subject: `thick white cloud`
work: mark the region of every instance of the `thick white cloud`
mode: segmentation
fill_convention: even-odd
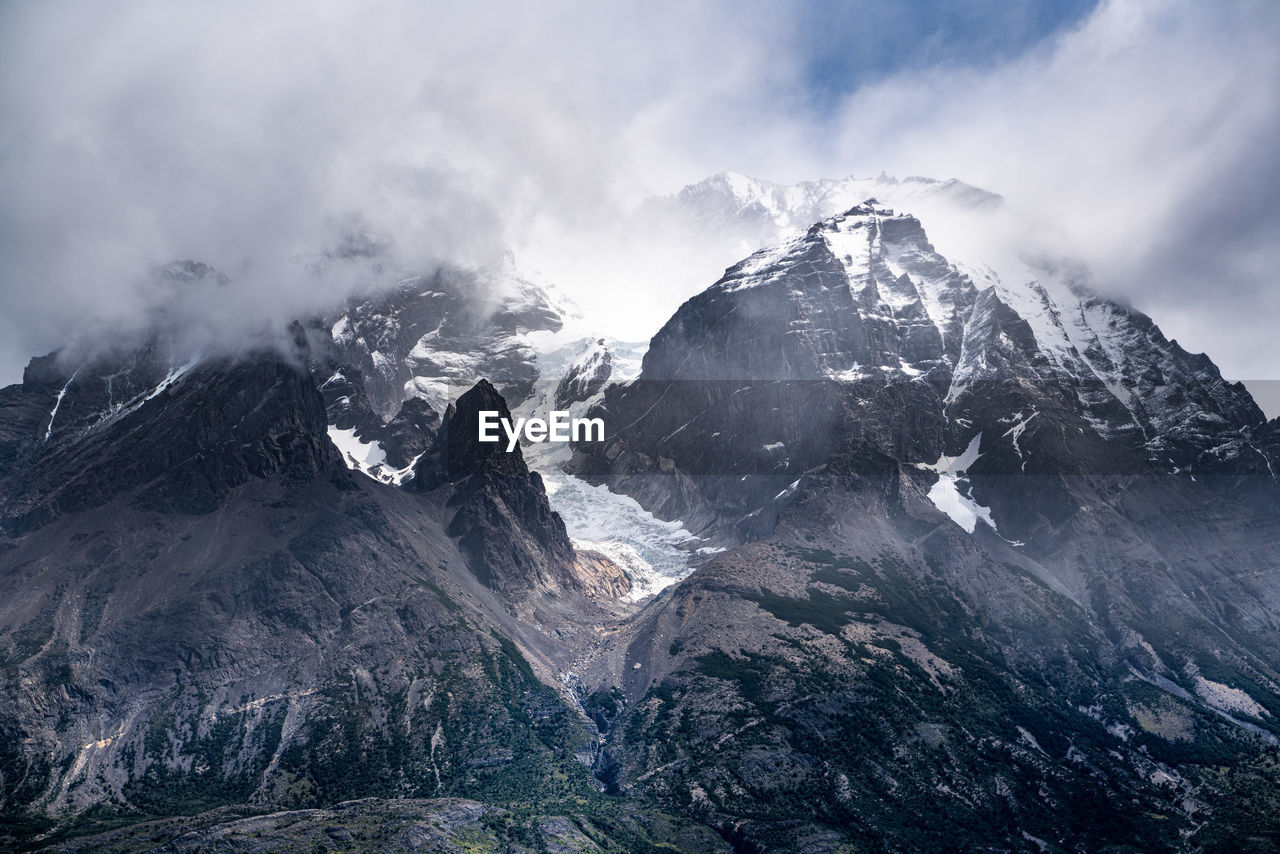
[[[0,155],[0,328],[8,380],[29,353],[53,348],[85,326],[136,325],[159,298],[148,271],[156,263],[188,257],[208,262],[232,278],[227,289],[193,307],[206,337],[234,339],[246,329],[287,318],[346,291],[374,274],[359,265],[329,265],[330,276],[315,278],[310,264],[354,226],[392,247],[391,265],[418,270],[440,259],[463,264],[488,264],[550,219],[564,227],[601,221],[620,210],[616,191],[626,184],[624,128],[662,114],[668,102],[700,113],[699,99],[748,99],[742,76],[762,42],[749,18],[741,26],[673,5],[656,17],[641,3],[604,10],[588,5],[525,4],[467,11],[418,3],[72,3],[3,6]],[[697,80],[690,96],[679,83]]]
[[[1280,183],[1280,55],[1280,5],[1268,2],[1207,4],[1126,0],[1104,4],[1083,26],[1009,64],[981,72],[941,69],[900,77],[855,93],[843,106],[835,141],[863,167],[957,176],[1002,193],[1032,229],[1024,243],[1044,242],[1087,261],[1100,286],[1128,296],[1191,349],[1206,350],[1236,379],[1280,379],[1280,353],[1273,331],[1280,326],[1280,208],[1273,191]]]
[[[13,380],[29,354],[50,349],[87,324],[136,322],[157,299],[145,272],[155,262],[193,256],[215,265],[234,278],[226,292],[198,307],[205,336],[218,339],[291,316],[369,279],[367,267],[341,264],[317,280],[305,264],[353,229],[378,234],[397,266],[420,267],[438,259],[485,264],[507,245],[534,250],[601,323],[632,335],[656,328],[683,295],[710,282],[690,278],[678,240],[664,247],[619,236],[637,200],[727,168],[785,181],[879,171],[960,178],[1003,194],[1029,228],[1016,239],[1076,254],[1191,348],[1208,350],[1231,377],[1280,378],[1271,329],[1279,324],[1280,210],[1267,191],[1280,183],[1277,152],[1280,7],[1268,0],[1230,4],[1107,2],[1077,28],[1014,59],[974,68],[933,67],[888,75],[817,111],[804,83],[809,34],[784,4],[507,4],[468,9],[411,2],[5,4],[0,14],[0,381]]]

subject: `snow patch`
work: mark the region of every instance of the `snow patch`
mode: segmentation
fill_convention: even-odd
[[[444,413],[450,401],[450,383],[448,378],[439,376],[434,377],[416,376],[405,382],[403,389],[406,399],[414,397],[424,400],[435,412]]]
[[[784,498],[792,494],[796,489],[800,483],[799,478],[775,496],[773,500],[776,501]]]
[[[1021,412],[1012,417],[1013,425],[1001,435],[1011,439],[1013,447],[1021,463],[1021,470],[1025,472],[1026,460],[1020,446],[1019,441],[1031,420],[1040,413],[1033,408],[1029,415],[1025,415]]]
[[[832,379],[839,382],[856,382],[869,376],[859,363],[855,362],[851,367],[837,371],[828,371],[828,375]]]
[[[167,375],[143,400],[144,403],[156,397],[178,381],[183,376],[191,370],[199,361],[200,357],[196,356],[185,364],[175,368],[171,368]]]
[[[557,469],[548,469],[541,472],[550,503],[561,516],[576,547],[601,552],[623,568],[633,586],[626,600],[638,601],[654,594],[686,577],[690,572],[691,547],[700,539],[685,528],[681,520],[664,521],[646,510],[633,498],[610,491],[605,485],[593,485]],[[715,553],[705,547],[697,551],[702,554]]]
[[[861,287],[870,277],[872,247],[868,229],[863,227],[869,218],[863,217],[852,217],[838,220],[834,230],[823,230],[822,236],[828,248],[844,267],[851,288],[856,289]]]
[[[386,454],[377,442],[362,442],[357,436],[354,428],[342,429],[330,426],[327,431],[330,439],[343,455],[344,462],[350,469],[363,471],[367,474],[371,468],[385,464]]]
[[[899,370],[906,375],[914,378],[922,375],[923,371],[915,367],[911,364],[903,360],[899,359]]]
[[[998,529],[991,515],[990,509],[978,503],[962,491],[963,486],[967,492],[968,483],[966,475],[967,469],[982,455],[979,451],[982,433],[978,432],[959,456],[951,457],[943,454],[935,464],[916,463],[917,467],[938,473],[939,479],[930,489],[928,497],[934,505],[968,533],[974,533],[978,522],[983,521],[998,535]]]
[[[785,278],[785,269],[775,269],[768,277],[758,278],[754,275],[763,270],[774,267],[793,251],[804,249],[807,244],[801,236],[786,242],[757,251],[739,264],[735,272],[735,280],[725,284],[725,291],[730,293],[759,286]]]
[[[58,394],[53,408],[51,412],[47,429],[43,441],[47,442],[50,438],[57,413],[70,385],[74,379],[79,369],[77,369],[71,376]]]
[[[369,477],[382,483],[400,485],[406,480],[412,478],[414,468],[422,454],[417,455],[404,467],[396,470],[386,466],[386,454],[378,442],[365,442],[359,439],[354,428],[344,429],[329,426],[327,432],[330,439],[340,452],[344,462],[349,469],[359,471]]]

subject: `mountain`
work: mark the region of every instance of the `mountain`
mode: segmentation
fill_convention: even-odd
[[[729,546],[627,623],[617,642],[574,663],[597,699],[608,735],[599,770],[612,791],[684,808],[750,850],[834,850],[841,844],[887,849],[1095,850],[1118,845],[1144,850],[1273,850],[1280,839],[1276,801],[1258,788],[1277,760],[1280,633],[1280,506],[1275,433],[1242,386],[1225,382],[1208,357],[1187,353],[1139,312],[1092,294],[1076,270],[1022,268],[1018,278],[950,262],[931,245],[920,221],[869,199],[731,267],[717,283],[686,302],[653,338],[637,380],[607,388],[592,413],[607,420],[608,442],[578,445],[569,468]]]
[[[1204,356],[1187,353],[1137,310],[1099,296],[1072,264],[984,263],[940,251],[904,204],[983,219],[999,198],[959,183],[881,178],[782,187],[724,174],[671,199],[709,255],[761,236],[719,280],[683,304],[645,346],[564,333],[566,306],[515,268],[388,275],[383,285],[301,319],[271,345],[203,356],[163,321],[144,340],[32,359],[22,383],[0,390],[0,830],[5,846],[57,850],[306,850],[914,851],[1275,850],[1280,847],[1275,773],[1280,764],[1280,558],[1280,430]],[[506,447],[477,441],[479,412],[521,417],[554,407],[605,419],[605,441]],[[191,261],[166,268],[185,287],[218,287],[218,273]]]
[[[598,642],[597,627],[624,612],[625,575],[602,556],[575,551],[520,452],[482,455],[472,441],[477,407],[508,408],[494,387],[483,380],[446,410],[406,490],[350,470],[329,438],[324,396],[306,366],[318,360],[297,326],[291,348],[212,358],[176,354],[158,343],[72,362],[57,355],[33,360],[23,383],[0,394],[3,453],[0,547],[0,651],[4,664],[0,711],[0,775],[6,844],[30,845],[139,820],[235,806],[255,815],[282,809],[329,806],[353,798],[479,798],[490,804],[545,805],[541,819],[483,806],[464,821],[488,817],[480,829],[462,834],[587,835],[626,848],[669,836],[707,842],[689,822],[643,811],[619,812],[600,796],[584,760],[594,753],[595,731],[557,678],[572,649]],[[447,817],[450,803],[431,801],[413,816]]]
[[[593,341],[589,341],[581,354],[576,357],[562,376],[555,389],[554,402],[557,408],[567,408],[573,404],[585,402],[593,398],[614,376],[614,352],[603,337]]]
[[[873,178],[850,177],[785,184],[725,171],[685,187],[675,194],[647,199],[637,213],[636,229],[660,232],[668,242],[688,242],[697,249],[689,254],[723,267],[761,248],[795,237],[816,222],[842,212],[870,198],[913,210],[921,208],[966,213],[993,211],[1003,205],[1002,197],[955,179],[940,180],[915,176],[901,179],[883,174]]]
[[[444,506],[454,511],[446,528],[482,582],[504,594],[509,603],[518,604],[529,592],[559,592],[564,588],[592,594],[607,600],[621,597],[630,590],[630,582],[621,569],[597,553],[576,554],[561,518],[551,508],[539,473],[530,471],[518,447],[509,453],[499,444],[477,441],[480,413],[488,410],[509,421],[512,417],[504,399],[487,380],[483,380],[449,406],[433,447],[416,465],[408,489],[427,492],[447,483],[453,488]]]
[[[1140,313],[1090,293],[1072,270],[1022,271],[1022,278],[1005,280],[991,268],[973,269],[952,264],[932,247],[918,219],[871,201],[821,222],[798,237],[756,253],[728,270],[722,280],[687,302],[653,338],[638,380],[606,391],[601,410],[617,425],[611,442],[582,449],[575,467],[593,474],[615,473],[639,482],[641,474],[674,472],[683,485],[679,496],[669,492],[662,512],[725,534],[736,518],[768,510],[767,496],[856,440],[868,465],[879,459],[935,466],[945,450],[957,457],[980,434],[983,458],[972,475],[1012,470],[1030,475],[1155,473],[1195,475],[1272,475],[1280,458],[1275,432],[1241,384],[1226,383],[1207,356],[1188,354]],[[1011,511],[1013,540],[1032,536],[1033,521]]]
[[[331,436],[350,466],[386,482],[400,482],[410,473],[415,458],[427,448],[423,438],[437,428],[446,405],[480,377],[491,378],[514,405],[533,395],[540,373],[534,338],[558,333],[571,309],[519,272],[510,256],[498,269],[473,271],[442,267],[429,275],[405,275],[391,288],[350,300],[347,305],[307,324],[312,357],[311,368],[325,397]]]
[[[521,418],[562,408],[582,416],[607,384],[635,377],[646,344],[603,338],[574,338],[564,324],[581,320],[574,305],[524,274],[510,256],[498,270],[466,271],[445,267],[428,276],[404,276],[383,292],[350,300],[348,304],[306,324],[311,372],[325,398],[329,435],[349,467],[382,482],[409,487],[450,403],[479,376],[488,377]],[[571,526],[580,554],[599,564],[583,582],[594,587],[597,570],[628,599],[642,598],[688,573],[691,547],[698,539],[682,528],[653,518],[630,499],[586,484],[560,470],[569,450],[560,444],[526,445],[525,453],[539,477],[551,479],[544,485]],[[614,565],[624,568],[625,577],[615,577]]]

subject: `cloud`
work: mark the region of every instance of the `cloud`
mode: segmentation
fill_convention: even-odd
[[[489,264],[509,245],[535,253],[606,329],[653,332],[682,298],[709,283],[679,235],[625,235],[637,201],[727,168],[784,181],[852,173],[954,176],[1003,194],[1027,226],[1016,239],[1072,251],[1192,348],[1207,349],[1234,376],[1276,376],[1280,366],[1268,334],[1277,317],[1277,210],[1266,189],[1277,184],[1279,6],[1266,2],[1226,4],[1107,2],[1072,27],[1070,17],[1030,27],[1027,8],[971,17],[973,32],[914,29],[861,62],[832,62],[845,38],[853,50],[877,44],[867,3],[741,6],[735,3],[543,3],[463,8],[413,2],[136,3],[51,2],[0,6],[0,376],[14,380],[27,356],[54,348],[79,330],[137,326],[163,298],[150,272],[155,264],[182,257],[206,261],[231,277],[224,294],[197,306],[206,338],[228,340],[294,316],[399,269],[419,270],[441,261]],[[382,271],[355,260],[314,276],[314,262],[354,230],[378,236]],[[943,43],[948,38],[1006,47],[984,60]]]
[[[956,177],[1004,195],[1009,207],[1000,217],[946,217],[946,210],[918,211],[933,234],[1003,253],[1045,254],[1075,258],[1090,267],[1097,288],[1135,303],[1189,350],[1209,352],[1230,379],[1247,379],[1265,397],[1265,381],[1280,380],[1280,354],[1273,331],[1280,326],[1280,208],[1273,191],[1280,183],[1280,89],[1269,82],[1280,79],[1280,6],[1270,2],[1202,3],[1110,0],[1077,23],[1021,53],[978,65],[943,61],[920,67],[904,66],[866,83],[846,85],[847,94],[824,113],[786,113],[760,121],[744,144],[711,133],[712,147],[723,155],[720,167],[786,180],[856,173]],[[656,267],[691,268],[691,262],[674,253]]]
[[[937,67],[897,77],[853,93],[841,106],[830,138],[839,150],[854,152],[861,167],[957,176],[1003,194],[1028,227],[1019,237],[1026,244],[1046,243],[1089,263],[1101,288],[1127,296],[1191,349],[1207,350],[1233,379],[1280,379],[1280,356],[1272,332],[1280,323],[1280,210],[1272,189],[1280,184],[1280,90],[1269,82],[1280,79],[1280,5],[1263,2],[1208,4],[1119,0],[1104,4],[1079,27],[1010,62],[984,71]]]
[[[785,64],[766,62],[767,22],[729,13],[729,4],[690,8],[682,4],[524,4],[470,9],[413,2],[185,3],[142,1],[110,7],[91,2],[7,4],[0,8],[0,115],[0,331],[7,380],[29,354],[54,348],[77,333],[143,324],[161,298],[150,272],[155,264],[189,257],[212,264],[232,280],[203,324],[233,344],[242,332],[312,309],[379,274],[353,264],[318,280],[310,268],[355,223],[379,239],[382,266],[419,271],[441,260],[466,265],[494,263],[508,245],[526,243],[552,220],[562,230],[614,217],[637,192],[634,166],[670,178],[652,157],[646,135],[677,144],[696,113],[711,118],[770,90],[759,82]]]

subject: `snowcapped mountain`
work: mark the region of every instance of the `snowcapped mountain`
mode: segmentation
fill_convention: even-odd
[[[946,450],[958,454],[980,430],[969,410],[1017,364],[1023,386],[1056,390],[1011,398],[987,430],[980,472],[1009,453],[1021,472],[1047,471],[1076,458],[1126,470],[1142,465],[1194,475],[1275,467],[1274,432],[1241,387],[1224,382],[1208,358],[1186,353],[1139,313],[1090,293],[1079,272],[1067,265],[1045,270],[1002,259],[998,269],[967,252],[958,261],[941,255],[916,217],[864,197],[870,191],[935,210],[983,215],[1002,204],[999,197],[957,181],[888,178],[828,180],[784,186],[725,172],[648,205],[649,214],[682,217],[705,242],[708,255],[761,238],[777,239],[729,269],[719,283],[689,302],[653,339],[645,380],[782,379],[889,385],[916,378],[940,398],[918,407],[940,430],[899,437],[914,449],[908,463],[933,464]],[[629,381],[647,347],[597,339],[563,342],[557,333],[572,308],[520,273],[511,259],[496,273],[447,272],[405,280],[384,295],[353,303],[315,332],[330,353],[314,369],[328,406],[331,436],[350,465],[388,483],[404,483],[451,394],[474,376],[490,376],[522,415],[562,407],[582,413],[602,399],[608,384]],[[676,524],[680,545],[656,555],[646,542],[668,542],[630,499],[565,472],[566,453],[548,446],[526,450],[576,537],[631,567],[636,591],[686,572],[693,531],[766,525],[798,473],[826,461],[846,423],[833,400],[809,398],[789,442],[764,434],[743,449],[743,430],[727,425],[696,452],[704,461],[685,473],[705,472],[732,458],[737,485],[703,503],[699,490],[637,492],[645,507]],[[681,339],[679,328],[745,307],[724,331],[732,340],[708,349]],[[1030,450],[1045,429],[1044,412],[1069,413],[1074,433],[1034,460]],[[602,502],[614,501],[613,517],[633,520],[628,535],[599,540]],[[668,397],[674,446],[697,436]],[[851,200],[858,203],[813,225],[808,218]],[[674,458],[662,448],[646,448],[650,459]],[[1086,434],[1108,448],[1083,448]],[[821,430],[812,427],[824,412],[832,418]],[[657,564],[636,557],[646,551]]]
[[[613,349],[607,345],[605,339],[589,340],[581,353],[569,366],[561,378],[555,390],[554,401],[557,408],[563,408],[575,403],[583,402],[595,396],[614,375],[613,361],[614,357]],[[624,378],[630,379],[633,374]]]
[[[851,431],[866,432],[868,413],[848,411],[850,395],[863,399],[893,391],[916,401],[911,418],[928,426],[904,427],[900,410],[882,413],[880,451],[906,463],[933,463],[945,448],[958,454],[980,432],[986,455],[999,448],[1028,473],[1163,471],[1188,475],[1275,473],[1280,457],[1274,431],[1242,385],[1225,382],[1207,356],[1190,354],[1164,337],[1147,316],[1091,293],[1070,268],[1020,268],[1009,278],[984,265],[954,264],[935,250],[918,219],[870,200],[731,266],[717,283],[687,302],[653,338],[638,383],[607,393],[601,409],[624,428],[614,449],[597,449],[597,463],[621,449],[703,474],[788,476],[822,464]],[[724,400],[772,388],[750,382],[777,381],[804,406],[771,419]],[[616,455],[605,468],[584,471],[618,470]]]
[[[641,222],[665,222],[667,232],[684,231],[698,246],[700,252],[719,261],[722,268],[751,253],[799,234],[816,222],[847,210],[871,197],[906,210],[925,204],[963,211],[988,211],[1002,204],[1002,197],[954,179],[942,180],[920,177],[897,178],[882,174],[874,178],[823,179],[787,185],[725,171],[680,189],[676,194],[647,200],[638,213]]]
[[[648,206],[649,214],[676,217],[709,263],[732,251],[725,274],[685,302],[646,344],[566,331],[568,306],[516,267],[407,276],[293,325],[279,346],[206,359],[159,330],[139,346],[33,359],[21,384],[0,390],[0,827],[0,841],[128,851],[161,823],[70,841],[85,812],[138,820],[200,812],[197,848],[252,827],[322,848],[375,817],[474,847],[525,840],[607,850],[1236,850],[1275,838],[1274,770],[1280,758],[1280,558],[1280,421],[1267,422],[1242,386],[1225,382],[1209,357],[1187,353],[1138,311],[1097,294],[1071,265],[983,259],[980,246],[930,240],[933,211],[972,217],[975,232],[1000,199],[962,183],[882,177],[781,186],[724,173]],[[555,408],[605,419],[605,442],[526,445],[510,453],[475,439],[480,411],[523,417]],[[216,272],[188,262],[162,272],[185,286],[217,285]],[[226,808],[287,812],[229,823]]]
[[[491,379],[519,416],[545,415],[554,408],[582,415],[601,398],[605,384],[629,381],[638,374],[645,345],[602,338],[564,340],[563,323],[575,317],[576,307],[550,289],[525,277],[510,256],[497,272],[441,271],[429,277],[406,278],[390,290],[367,299],[355,300],[340,312],[311,324],[312,372],[326,401],[329,435],[348,467],[383,483],[412,487],[416,466],[428,450],[446,407],[477,378]],[[626,599],[645,598],[688,574],[695,550],[708,547],[680,523],[656,518],[633,499],[587,483],[561,470],[570,453],[564,445],[525,445],[529,465],[544,479],[547,492],[579,550],[605,556],[624,568],[631,583]]]
[[[435,429],[445,408],[479,378],[488,378],[515,404],[532,395],[540,374],[536,339],[553,339],[573,307],[520,273],[509,255],[498,269],[474,271],[442,268],[429,275],[406,276],[388,289],[368,297],[352,299],[347,306],[309,324],[308,335],[314,354],[312,368],[326,401],[331,437],[350,466],[386,482],[399,483],[409,476],[415,457],[426,449],[423,437]]]
[[[392,419],[405,399],[420,398],[439,411],[448,403],[450,387],[457,388],[476,376],[490,376],[517,403],[528,396],[538,375],[533,337],[539,333],[553,333],[562,328],[566,305],[555,301],[545,288],[519,275],[510,259],[497,271],[467,271],[445,268],[428,275],[406,277],[390,289],[363,300],[355,300],[341,312],[325,319],[337,360],[360,369],[369,408],[385,420]]]
[[[899,851],[976,847],[997,836],[1008,850],[1089,850],[1119,844],[1188,850],[1229,844],[1243,801],[1170,745],[1220,745],[1223,764],[1240,768],[1276,751],[1280,693],[1276,613],[1280,613],[1279,422],[1268,422],[1242,386],[1225,382],[1207,356],[1187,353],[1139,312],[1091,292],[1076,270],[948,257],[930,242],[921,219],[869,198],[747,257],[682,306],[653,338],[636,381],[606,388],[593,413],[613,427],[607,443],[576,447],[570,470],[728,547],[653,601],[608,652],[586,654],[577,666],[591,684],[618,685],[629,704],[613,721],[601,768],[611,788],[668,803],[692,802],[764,851],[853,839]],[[751,200],[727,211],[730,233],[746,219],[766,230],[788,225],[778,198],[723,177],[705,185],[711,199]],[[1007,804],[1017,835],[975,830],[997,805]],[[1111,817],[1086,827],[1062,817],[1081,809]],[[1175,734],[1148,713],[1155,708],[1187,724]],[[1215,819],[1195,815],[1207,792]]]

